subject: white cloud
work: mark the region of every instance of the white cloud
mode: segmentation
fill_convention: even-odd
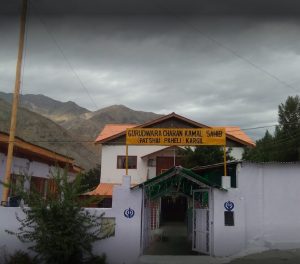
[[[40,93],[62,101],[72,100],[86,108],[96,111],[94,101],[99,108],[113,104],[123,104],[134,109],[166,114],[174,111],[203,123],[214,125],[238,125],[242,127],[249,127],[275,123],[277,119],[277,107],[288,95],[297,93],[276,79],[292,84],[299,91],[300,84],[299,73],[300,59],[297,44],[300,40],[300,34],[296,34],[300,25],[300,21],[283,17],[255,20],[250,18],[208,17],[200,19],[192,18],[183,22],[173,17],[106,17],[54,16],[47,17],[42,15],[43,24],[37,16],[30,19],[23,80],[23,93]],[[8,36],[4,42],[0,42],[0,90],[7,92],[12,91],[15,66],[17,31],[17,22],[2,16],[0,30],[0,34]],[[261,130],[257,135],[261,135],[265,130]],[[277,77],[272,78],[268,73]],[[78,76],[84,85],[83,88]]]

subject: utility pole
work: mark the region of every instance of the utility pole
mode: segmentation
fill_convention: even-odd
[[[21,73],[23,54],[25,34],[26,22],[27,4],[27,0],[22,0],[22,6],[20,18],[20,29],[19,36],[18,55],[16,68],[16,72],[15,85],[12,105],[11,118],[11,122],[9,136],[8,148],[6,164],[5,173],[4,184],[10,184],[11,176],[11,171],[13,155],[13,151],[15,138],[16,125],[17,117],[17,112],[19,100],[20,87],[21,81]],[[2,204],[4,201],[4,205],[8,200],[9,190],[8,186],[4,185],[3,187],[2,200]]]

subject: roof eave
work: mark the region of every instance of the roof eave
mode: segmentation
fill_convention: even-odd
[[[185,122],[187,122],[196,126],[200,128],[210,128],[210,126],[205,125],[189,119],[179,115],[173,112],[173,113],[148,122],[134,127],[132,128],[138,128],[147,127],[156,123],[159,123],[165,120],[170,118],[175,117]],[[109,141],[117,138],[126,134],[126,130],[124,131],[106,138],[95,142],[96,145],[105,143]],[[227,132],[226,135],[226,140],[227,138],[240,143],[249,147],[255,147],[255,143],[246,142],[246,141],[239,139],[232,135],[229,135]]]

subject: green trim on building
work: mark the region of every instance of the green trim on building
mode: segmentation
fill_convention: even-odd
[[[193,191],[202,188],[208,188],[210,187],[226,190],[221,187],[221,182],[219,182],[218,177],[210,179],[209,175],[200,175],[196,173],[189,169],[184,168],[179,166],[180,167],[174,167],[154,178],[147,180],[147,181],[136,186],[133,188],[140,187],[144,187],[148,198],[153,199],[166,195],[166,194],[179,193],[192,197]]]

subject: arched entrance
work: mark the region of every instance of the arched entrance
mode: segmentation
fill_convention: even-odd
[[[142,246],[144,254],[165,255],[175,255],[210,254],[212,245],[210,219],[212,219],[212,210],[209,210],[212,202],[211,191],[212,187],[222,188],[188,169],[181,167],[174,167],[155,178],[148,180],[139,186],[143,188],[144,196],[144,201],[142,227],[143,227],[142,238]]]

